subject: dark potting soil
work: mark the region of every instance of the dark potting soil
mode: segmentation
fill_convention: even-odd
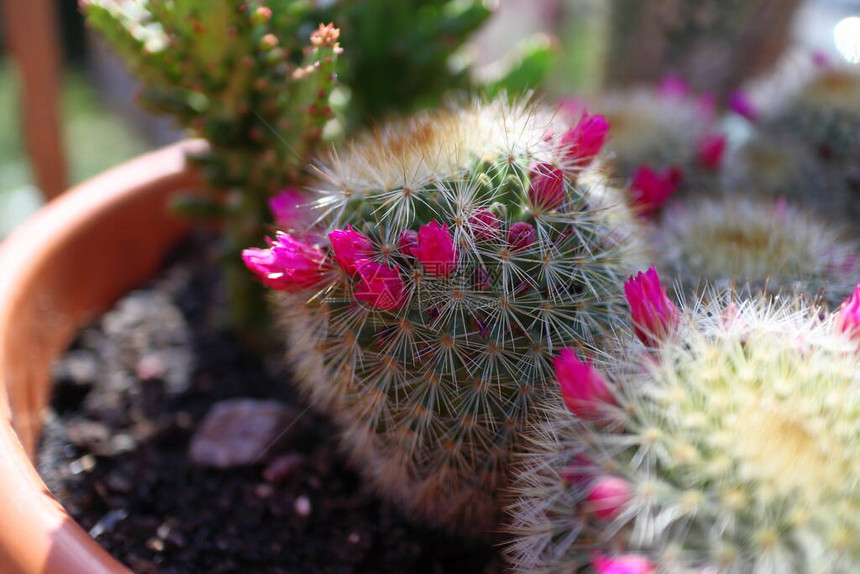
[[[217,268],[213,267],[212,241],[198,236],[176,251],[158,277],[125,297],[94,324],[82,330],[69,351],[55,366],[55,392],[40,448],[38,465],[41,476],[68,511],[110,553],[140,574],[253,573],[461,573],[476,574],[502,571],[492,547],[472,544],[408,523],[396,510],[373,496],[340,456],[332,427],[304,406],[289,385],[289,376],[275,354],[262,359],[244,350],[224,331],[213,327],[220,312]],[[280,435],[251,465],[223,470],[194,464],[189,455],[189,442],[214,403],[237,397],[280,401],[294,414]]]

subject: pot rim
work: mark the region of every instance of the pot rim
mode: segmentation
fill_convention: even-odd
[[[128,569],[108,554],[76,523],[50,493],[32,465],[43,412],[50,398],[51,363],[67,347],[79,327],[158,269],[165,254],[187,231],[187,224],[171,216],[165,206],[173,192],[200,186],[200,177],[186,166],[186,153],[205,150],[205,142],[190,139],[137,157],[78,185],[42,208],[0,243],[0,572],[7,574],[43,573],[74,574],[130,573]]]

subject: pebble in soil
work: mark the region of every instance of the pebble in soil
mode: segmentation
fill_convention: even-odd
[[[276,359],[263,360],[245,351],[223,331],[213,327],[218,310],[217,271],[212,265],[211,241],[197,237],[178,251],[155,280],[124,297],[95,324],[81,331],[71,349],[55,366],[55,392],[39,451],[39,471],[57,498],[106,550],[140,574],[237,573],[353,573],[474,574],[500,571],[498,559],[490,546],[472,545],[408,523],[393,509],[371,496],[339,455],[334,434],[325,421],[304,409],[287,384],[288,376]],[[238,441],[216,435],[194,439],[215,404],[215,411],[239,397],[241,408],[263,405],[284,427],[272,437],[269,428]],[[193,441],[208,440],[203,457],[196,465],[188,453]],[[211,453],[220,447],[248,452]]]

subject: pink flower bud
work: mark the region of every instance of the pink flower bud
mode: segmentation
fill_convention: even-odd
[[[633,204],[639,207],[642,215],[650,215],[664,205],[670,196],[676,191],[682,180],[683,176],[681,170],[676,166],[670,166],[656,173],[649,165],[641,165],[634,174],[631,186],[634,195]]]
[[[413,249],[414,256],[419,260],[427,273],[437,277],[447,277],[456,269],[459,256],[453,239],[446,226],[432,220],[429,224],[420,226],[418,233],[418,246]]]
[[[625,479],[615,476],[605,476],[598,479],[592,486],[587,495],[590,511],[603,520],[613,520],[619,515],[632,496],[630,487]]]
[[[720,168],[726,147],[727,140],[724,134],[711,134],[704,137],[697,145],[696,158],[698,165],[707,170],[715,171]]]
[[[497,216],[491,211],[487,209],[477,209],[469,216],[468,223],[471,228],[476,241],[488,241],[498,237],[500,229],[500,222]]]
[[[410,257],[414,257],[414,251],[418,244],[418,233],[413,230],[403,230],[400,234],[398,242],[398,246],[402,254]]]
[[[310,211],[303,205],[308,201],[297,188],[288,187],[269,199],[268,205],[276,224],[283,229],[288,230],[293,230],[302,229],[308,226],[310,222]]]
[[[658,274],[655,268],[651,267],[644,273],[640,272],[626,281],[624,285],[625,295],[631,310],[634,330],[638,338],[647,346],[655,346],[675,330],[679,322],[679,314],[678,310],[668,297],[660,282]]]
[[[562,170],[556,168],[550,164],[546,163],[535,163],[530,168],[530,186],[528,191],[528,195],[531,202],[535,207],[548,210],[556,208],[564,202],[565,197],[564,178]]]
[[[518,222],[511,225],[508,231],[508,242],[513,251],[520,251],[525,249],[531,245],[536,241],[536,232],[534,228],[531,224],[524,222]]]
[[[366,259],[372,255],[374,251],[374,246],[372,240],[365,235],[356,231],[348,224],[346,230],[335,230],[329,233],[329,237],[336,261],[345,272],[351,275],[356,274],[356,262],[360,260]]]
[[[572,413],[581,418],[588,420],[594,420],[600,418],[604,411],[604,406],[616,404],[603,376],[591,366],[590,360],[584,363],[579,360],[575,351],[570,348],[564,348],[554,359],[554,368],[564,401]]]
[[[759,111],[747,94],[742,91],[736,91],[730,94],[727,103],[728,108],[754,124],[759,118]]]
[[[273,289],[293,292],[312,287],[319,283],[327,270],[326,254],[317,246],[301,242],[286,234],[278,233],[275,239],[271,241],[269,249],[248,248],[241,253],[245,264],[264,284]]]
[[[839,310],[836,324],[839,331],[849,334],[854,339],[860,340],[860,284],[858,284],[850,297],[843,302]]]
[[[656,569],[650,560],[643,556],[632,554],[628,554],[610,558],[602,555],[597,555],[592,561],[592,566],[597,574],[656,574]]]
[[[357,300],[366,302],[373,307],[385,311],[391,311],[399,308],[403,305],[405,298],[405,286],[398,269],[392,269],[379,263],[368,260],[360,260],[355,263],[360,282],[355,286],[354,295]]]
[[[672,74],[667,74],[661,80],[659,86],[660,95],[668,99],[683,99],[690,95],[690,88],[686,81],[678,75]]]
[[[583,112],[576,126],[565,132],[561,138],[562,150],[567,159],[583,166],[589,165],[593,159],[601,150],[606,140],[610,126],[608,121],[601,115],[591,115],[587,112]]]

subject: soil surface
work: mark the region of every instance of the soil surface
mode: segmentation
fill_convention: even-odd
[[[243,573],[370,573],[501,573],[500,561],[491,547],[466,543],[408,523],[398,512],[369,493],[338,452],[336,436],[324,419],[307,410],[291,389],[288,376],[275,353],[263,358],[242,349],[225,331],[215,328],[221,308],[212,242],[198,236],[176,251],[157,278],[120,301],[96,323],[82,330],[69,351],[55,366],[55,393],[39,452],[39,471],[51,490],[72,515],[106,550],[140,574]],[[191,439],[213,405],[232,397],[281,401],[294,419],[251,465],[226,470],[194,464],[188,454]]]

